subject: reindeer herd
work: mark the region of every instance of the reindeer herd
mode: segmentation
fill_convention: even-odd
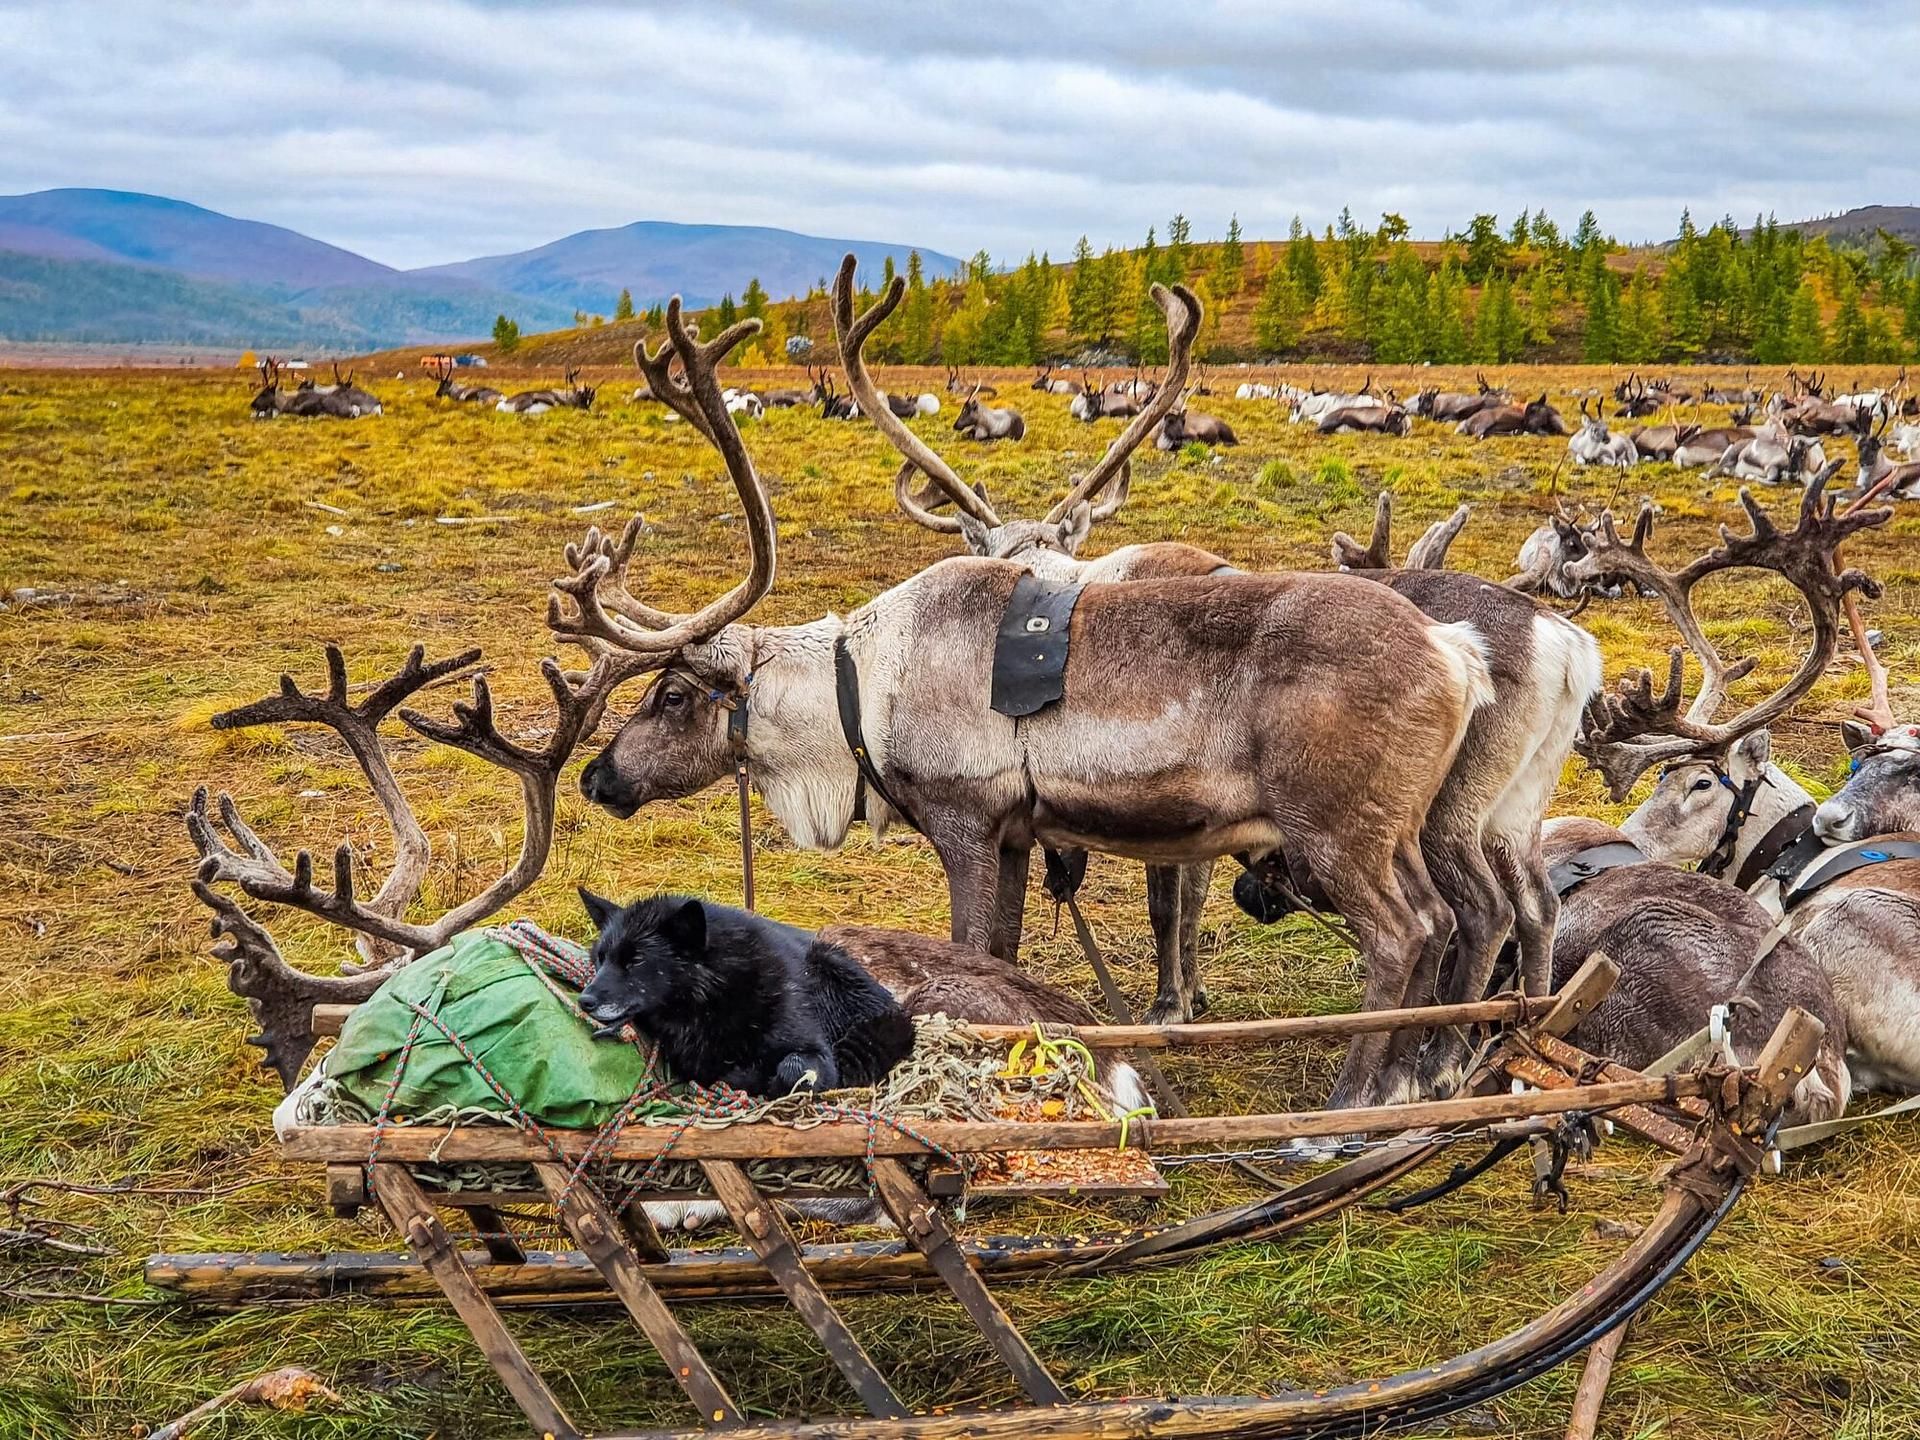
[[[1744,1062],[1791,1004],[1826,1022],[1826,1048],[1795,1094],[1803,1117],[1832,1118],[1864,1087],[1920,1088],[1920,838],[1920,726],[1897,724],[1857,610],[1880,586],[1838,560],[1843,543],[1891,518],[1878,499],[1915,493],[1920,468],[1886,459],[1912,404],[1900,386],[1824,399],[1821,378],[1791,375],[1786,392],[1700,391],[1632,376],[1614,387],[1615,419],[1653,419],[1683,404],[1732,404],[1768,418],[1711,430],[1673,422],[1615,434],[1588,395],[1569,451],[1581,464],[1700,463],[1712,474],[1802,487],[1790,526],[1740,491],[1744,524],[1683,564],[1656,560],[1651,505],[1623,537],[1610,510],[1591,520],[1556,509],[1500,582],[1445,568],[1469,507],[1434,526],[1396,563],[1387,495],[1367,544],[1335,534],[1332,570],[1261,572],[1177,540],[1138,542],[1083,558],[1092,531],[1127,505],[1139,448],[1235,444],[1231,426],[1187,409],[1201,305],[1184,287],[1153,287],[1170,345],[1161,377],[1038,374],[1031,389],[1122,429],[1037,518],[1005,512],[909,422],[941,413],[940,395],[889,395],[867,367],[867,342],[903,299],[898,279],[862,312],[848,256],[830,295],[840,375],[810,370],[808,389],[751,392],[722,386],[718,367],[758,322],[700,342],[672,304],[664,345],[634,347],[645,399],[664,405],[716,450],[743,506],[752,564],[740,585],[692,617],[665,613],[629,588],[640,523],[572,545],[549,607],[549,628],[594,661],[586,680],[548,675],[585,741],[614,687],[645,677],[645,689],[579,780],[586,798],[619,818],[743,774],[797,846],[838,848],[856,825],[917,830],[942,863],[955,944],[1018,965],[1034,848],[1074,877],[1091,851],[1142,863],[1158,978],[1149,1023],[1189,1020],[1207,1009],[1201,920],[1219,861],[1235,864],[1234,901],[1261,922],[1308,910],[1342,918],[1364,962],[1367,1008],[1477,999],[1503,984],[1542,994],[1597,949],[1614,958],[1623,981],[1583,1025],[1592,1042],[1628,1065],[1646,1065],[1720,1013],[1713,1034]],[[843,615],[783,626],[750,621],[775,578],[773,503],[742,436],[740,417],[796,406],[871,424],[900,456],[891,489],[903,517],[963,547]],[[1480,377],[1474,393],[1325,392],[1247,383],[1239,398],[1276,400],[1323,433],[1410,434],[1417,419],[1472,436],[1570,434],[1546,397],[1516,398]],[[1722,656],[1693,607],[1701,583],[1740,570],[1787,583],[1806,606],[1805,653],[1792,674],[1742,709],[1731,698],[1755,661]],[[1837,658],[1845,615],[1876,682],[1874,701],[1847,734],[1854,772],[1839,792],[1819,801],[1770,759],[1770,737]],[[1392,1032],[1354,1040],[1329,1098],[1343,1107],[1449,1091],[1469,1066],[1473,1036]],[[993,705],[996,638],[1029,581],[1070,594],[1069,646],[1058,699],[1015,715]],[[1605,689],[1601,654],[1579,611],[1609,599],[1658,601],[1679,635],[1663,685],[1642,670]],[[1577,754],[1622,801],[1650,769],[1658,783],[1623,826],[1549,812],[1567,763]],[[978,441],[1020,441],[1023,416],[950,369],[955,434]],[[456,386],[446,371],[439,397],[522,413],[592,402],[575,378],[534,400]],[[1820,440],[1853,435],[1861,473],[1843,505]],[[277,376],[265,369],[257,413],[337,413],[277,408]],[[1690,698],[1682,682],[1687,654],[1702,677]],[[308,404],[353,392],[350,374]]]

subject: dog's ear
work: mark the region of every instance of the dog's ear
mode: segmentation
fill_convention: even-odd
[[[617,917],[622,908],[614,902],[599,896],[583,887],[578,887],[578,893],[589,916],[598,930],[604,931],[613,919]]]
[[[662,935],[681,953],[691,957],[704,956],[707,946],[707,920],[702,902],[694,898],[685,902],[668,915],[660,927]]]

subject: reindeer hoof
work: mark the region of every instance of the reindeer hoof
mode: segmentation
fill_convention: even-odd
[[[1183,1008],[1178,1000],[1161,997],[1156,999],[1143,1018],[1143,1023],[1149,1025],[1164,1025],[1185,1023],[1192,1018],[1192,1011]]]

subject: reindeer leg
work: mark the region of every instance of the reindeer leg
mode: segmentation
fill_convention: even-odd
[[[1182,867],[1150,864],[1146,868],[1149,921],[1154,936],[1157,976],[1156,997],[1143,1021],[1148,1024],[1184,1023],[1193,1017],[1193,996],[1185,984],[1180,947],[1182,924]]]
[[[952,941],[994,954],[995,924],[1000,882],[1001,851],[996,838],[981,827],[946,815],[928,831],[928,837],[944,867],[949,887]]]
[[[1032,847],[1002,845],[999,849],[999,874],[996,889],[995,913],[990,952],[1012,963],[1018,963],[1028,892]]]
[[[1194,1019],[1203,1016],[1210,1007],[1201,977],[1199,951],[1201,922],[1214,871],[1215,861],[1209,860],[1182,868],[1180,955],[1183,987],[1190,1000],[1190,1010]]]
[[[1433,882],[1448,901],[1454,917],[1454,964],[1446,998],[1456,1000],[1477,999],[1486,992],[1501,947],[1514,925],[1515,911],[1492,868],[1478,836],[1435,832],[1431,823],[1421,843]],[[1418,1094],[1437,1093],[1464,1065],[1469,1046],[1462,1032],[1447,1029],[1429,1034],[1412,1073],[1412,1085]],[[1424,954],[1421,969],[1416,971],[1404,1003],[1418,1005],[1438,1000],[1438,973],[1427,973]],[[1413,1059],[1418,1040],[1410,1031],[1395,1036],[1390,1052],[1396,1061]]]
[[[1541,996],[1550,992],[1554,938],[1560,900],[1552,886],[1537,835],[1524,846],[1514,840],[1496,839],[1489,843],[1488,856],[1515,911],[1514,930],[1520,957],[1520,985],[1526,995]]]
[[[1301,851],[1354,931],[1368,969],[1362,1009],[1373,1010],[1399,1007],[1407,1002],[1413,977],[1424,970],[1436,973],[1453,928],[1453,914],[1429,877],[1416,844],[1383,837],[1382,854],[1368,854],[1370,837],[1302,837]],[[1390,1035],[1370,1034],[1353,1039],[1328,1099],[1328,1108],[1349,1108],[1374,1102],[1378,1098]]]

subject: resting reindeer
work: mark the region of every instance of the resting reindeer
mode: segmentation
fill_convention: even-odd
[[[451,358],[428,362],[427,374],[437,381],[435,398],[445,398],[460,403],[470,403],[491,406],[503,397],[501,391],[489,387],[461,385],[454,381],[455,366]]]
[[[590,409],[595,395],[595,388],[577,384],[578,370],[568,366],[563,387],[520,392],[500,399],[495,406],[496,410],[503,413],[538,415],[554,409],[572,408],[584,411]]]
[[[952,427],[954,431],[976,441],[1022,440],[1026,432],[1025,420],[1014,409],[989,407],[981,403],[977,384],[968,394]]]
[[[1820,443],[1795,436],[1783,422],[1777,410],[1765,424],[1753,430],[1748,438],[1733,440],[1702,477],[1709,480],[1725,474],[1739,480],[1775,484],[1794,482],[1805,473],[1818,470],[1827,463]]]
[[[1083,381],[1069,405],[1069,414],[1074,418],[1087,422],[1110,418],[1132,418],[1140,413],[1146,402],[1132,393],[1111,390],[1096,377],[1083,370]]]
[[[1537,856],[1538,819],[1570,749],[1587,696],[1600,682],[1598,651],[1582,631],[1510,592],[1455,574],[1387,570],[1383,558],[1363,566],[1435,620],[1475,624],[1490,655],[1495,703],[1476,713],[1420,842],[1460,926],[1464,959],[1456,975],[1463,989],[1481,983],[1518,912],[1528,975],[1543,986],[1550,955],[1553,901]],[[1073,558],[1094,523],[1114,513],[1126,499],[1130,477],[1126,435],[1108,450],[1100,465],[1113,484],[1100,508],[1079,519],[1065,500],[1042,521],[1001,521],[979,487],[968,488],[941,459],[900,428],[881,426],[906,459],[895,477],[895,495],[908,515],[929,528],[962,535],[974,554],[1016,558],[1047,579],[1074,581],[1129,580],[1208,573],[1227,567],[1216,556],[1178,544],[1130,546],[1088,563]],[[1204,1002],[1198,978],[1197,931],[1211,866],[1150,869],[1148,891],[1160,977],[1153,1017],[1185,1018]],[[862,337],[887,314],[888,298],[856,321],[849,270],[843,268],[834,310],[843,359],[857,394],[866,384],[861,357]],[[1464,510],[1422,540],[1419,563],[1437,565],[1465,517]],[[940,517],[910,487],[915,471],[925,473],[943,502],[958,506],[956,517]],[[1384,555],[1390,502],[1382,496],[1373,546],[1346,556]],[[1175,336],[1169,378],[1159,403],[1168,404],[1188,355]],[[1075,492],[1097,495],[1098,472],[1076,484]]]
[[[1588,401],[1580,401],[1581,428],[1569,440],[1568,451],[1577,466],[1601,466],[1626,469],[1638,464],[1639,456],[1634,439],[1624,435],[1611,435],[1604,417],[1588,411]]]
[[[1412,433],[1411,418],[1406,408],[1398,403],[1390,390],[1385,400],[1369,400],[1364,403],[1340,406],[1328,412],[1318,421],[1317,430],[1319,434],[1366,433],[1390,434],[1404,437]]]
[[[1456,423],[1463,421],[1483,410],[1511,404],[1513,399],[1507,391],[1493,387],[1481,372],[1476,372],[1477,391],[1472,394],[1436,391],[1422,392],[1422,403],[1415,413],[1439,422]]]
[[[1416,974],[1434,974],[1454,919],[1426,872],[1419,833],[1475,709],[1491,697],[1491,681],[1471,625],[1436,625],[1386,588],[1340,575],[1227,576],[1088,585],[1075,607],[1064,701],[1016,720],[988,705],[995,632],[1025,566],[975,557],[942,561],[850,613],[792,627],[732,626],[697,644],[661,634],[654,611],[626,590],[636,527],[617,540],[592,531],[556,592],[549,624],[601,650],[645,655],[664,672],[581,781],[589,798],[622,816],[655,799],[692,794],[746,764],[768,806],[801,846],[837,846],[859,814],[877,826],[910,818],[931,841],[948,875],[955,941],[1005,950],[1005,911],[1022,906],[1031,845],[1102,849],[1174,866],[1275,846],[1281,835],[1342,907],[1368,961],[1367,1005],[1399,1004]],[[709,435],[743,485],[752,487],[756,568],[771,567],[772,515],[741,441],[720,412]],[[1333,1091],[1339,1105],[1376,1094],[1385,1037],[1354,1042]],[[1105,485],[1158,417],[1149,410],[1066,499],[1073,513]],[[1200,318],[1197,300],[1156,287],[1182,369]],[[1315,761],[1316,717],[1339,716],[1340,766]],[[1345,719],[1378,702],[1389,673],[1397,725],[1369,727]],[[944,469],[904,424],[868,406],[895,444]],[[843,360],[902,296],[896,285],[842,345]],[[851,317],[851,266],[835,289],[836,318]],[[666,316],[675,345],[689,345],[676,304]],[[696,395],[712,385],[711,373],[687,362]],[[710,342],[731,347],[755,327],[743,325]],[[1171,692],[1187,697],[1177,712],[1152,697]],[[1347,659],[1358,648],[1370,661],[1358,670]]]
[[[352,395],[338,393],[333,389],[322,390],[308,386],[289,392],[281,388],[279,362],[269,357],[258,364],[262,387],[250,402],[250,413],[254,419],[270,419],[285,415],[300,418],[320,417],[350,419],[379,413],[377,400],[371,409],[363,408]]]
[[[1484,407],[1460,422],[1456,432],[1476,439],[1524,434],[1567,436],[1569,432],[1566,421],[1548,402],[1544,391],[1537,399],[1522,405],[1511,403]]]
[[[1053,394],[1077,395],[1084,392],[1084,384],[1065,377],[1055,378],[1052,373],[1055,367],[1052,361],[1039,366],[1039,372],[1030,386],[1032,390]],[[957,382],[959,372],[955,371],[951,373],[953,382]],[[956,383],[950,383],[950,392],[957,393]]]
[[[1873,489],[1894,499],[1920,498],[1920,463],[1896,464],[1888,459],[1885,452],[1885,434],[1891,417],[1884,417],[1858,441],[1858,473],[1855,484],[1855,493],[1863,494]]]
[[[1359,390],[1347,394],[1317,391],[1295,397],[1290,414],[1290,422],[1297,424],[1307,423],[1317,425],[1329,414],[1342,409],[1376,406],[1382,403],[1372,390],[1372,377],[1369,373]]]
[[[1166,413],[1155,436],[1156,449],[1171,452],[1190,442],[1210,446],[1231,447],[1239,443],[1231,427],[1218,417],[1190,412],[1187,406],[1188,391]]]
[[[1656,694],[1649,675],[1632,677],[1596,711],[1581,747],[1621,799],[1647,767],[1663,765],[1656,787],[1621,830],[1653,860],[1698,863],[1700,870],[1750,894],[1777,917],[1786,903],[1789,936],[1825,969],[1843,1011],[1855,1084],[1920,1088],[1920,862],[1898,858],[1860,868],[1820,886],[1809,883],[1842,852],[1863,839],[1920,828],[1920,733],[1891,724],[1855,734],[1857,770],[1844,788],[1821,805],[1771,759],[1767,724],[1785,715],[1824,673],[1837,647],[1839,613],[1850,592],[1878,596],[1879,586],[1856,570],[1835,571],[1834,554],[1847,537],[1887,521],[1891,511],[1854,508],[1842,515],[1822,493],[1837,461],[1808,484],[1797,529],[1783,534],[1741,493],[1755,529],[1678,571],[1665,571],[1645,555],[1652,517],[1645,511],[1631,541],[1622,542],[1608,521],[1584,567],[1594,575],[1617,575],[1659,595],[1703,671],[1701,691],[1682,709],[1681,650],[1674,651],[1665,688]],[[1699,580],[1732,564],[1751,564],[1782,573],[1807,599],[1813,619],[1812,648],[1791,679],[1776,693],[1726,722],[1713,723],[1730,685],[1750,670],[1752,662],[1723,660],[1693,616],[1690,593]],[[1776,963],[1778,949],[1759,960],[1762,970]]]

